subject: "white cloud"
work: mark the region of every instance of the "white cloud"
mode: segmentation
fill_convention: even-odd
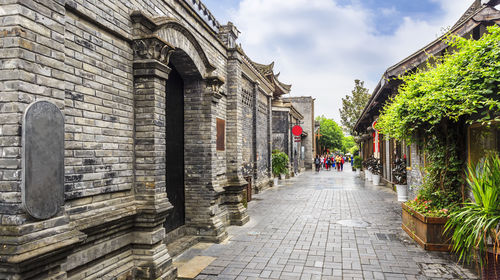
[[[350,5],[340,5],[334,0],[242,0],[238,8],[232,16],[232,20],[242,33],[239,39],[248,55],[257,62],[262,63],[276,62],[274,71],[281,72],[280,78],[283,82],[293,84],[291,96],[309,95],[316,98],[316,115],[323,114],[340,122],[339,110],[342,98],[351,91],[354,85],[354,79],[363,79],[371,91],[387,68],[421,48],[436,38],[442,27],[451,26],[465,11],[472,2],[465,0],[433,0],[441,6],[444,14],[436,19],[427,21],[416,18],[406,17],[393,34],[383,35],[375,29],[375,11],[363,7],[359,0]],[[392,9],[386,13],[396,13]]]

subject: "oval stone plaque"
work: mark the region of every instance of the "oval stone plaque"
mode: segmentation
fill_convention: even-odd
[[[23,171],[22,200],[25,210],[33,217],[39,219],[47,219],[55,215],[58,211],[64,200],[64,118],[62,113],[57,106],[47,101],[37,101],[28,106],[25,112],[23,120]]]

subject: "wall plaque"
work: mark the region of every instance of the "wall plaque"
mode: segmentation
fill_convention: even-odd
[[[23,168],[22,200],[25,210],[32,216],[38,219],[47,219],[55,215],[63,203],[64,199],[64,118],[62,113],[57,106],[47,101],[38,101],[28,106],[25,112],[23,120]]]
[[[216,119],[216,134],[217,132],[216,139],[216,150],[219,151],[224,151],[225,149],[225,120],[217,118]]]

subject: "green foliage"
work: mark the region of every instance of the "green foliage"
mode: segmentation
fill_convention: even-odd
[[[464,203],[463,208],[460,208],[450,213],[450,217],[446,225],[446,231],[452,232],[453,251],[459,254],[459,259],[469,263],[474,255],[474,251],[477,250],[481,265],[484,263],[484,259],[488,245],[493,245],[495,251],[500,248],[500,243],[499,239],[500,235],[499,227],[500,221],[500,158],[498,154],[490,154],[486,159],[477,166],[468,166],[467,181],[471,187],[475,201]]]
[[[364,88],[364,82],[357,79],[355,81],[355,86],[350,95],[346,95],[346,97],[342,99],[342,109],[340,109],[341,123],[352,133],[354,126],[361,115],[365,107],[369,100],[370,96],[368,89]]]
[[[432,200],[423,199],[421,196],[418,196],[413,200],[405,202],[405,204],[417,212],[418,212],[428,217],[445,217],[449,215],[449,207],[447,206],[439,206]]]
[[[276,177],[280,174],[288,174],[288,167],[289,159],[287,154],[278,150],[273,150],[272,157],[272,172]]]
[[[347,150],[349,153],[353,155],[358,154],[359,150],[359,146],[357,144],[353,146]]]
[[[382,110],[377,123],[377,128],[384,134],[399,140],[404,140],[408,143],[415,142],[424,148],[427,159],[425,182],[421,191],[423,196],[431,194],[440,194],[439,198],[450,204],[459,200],[459,189],[463,183],[463,163],[458,153],[461,149],[457,142],[465,133],[459,129],[466,123],[477,122],[487,124],[500,120],[500,100],[498,92],[500,85],[500,27],[493,26],[488,28],[488,33],[478,40],[469,40],[456,36],[448,37],[446,42],[454,49],[454,53],[448,52],[440,58],[433,58],[434,63],[428,62],[426,69],[406,74],[400,78],[404,83],[400,86],[398,94],[387,103]]]
[[[316,121],[318,121],[320,125],[319,131],[322,136],[319,139],[319,143],[321,147],[325,149],[329,149],[333,151],[336,150],[342,150],[344,142],[344,135],[339,125],[333,120],[327,118],[323,116],[316,117]]]
[[[442,211],[437,216],[446,216],[450,209],[455,209],[458,205],[457,201],[460,197],[457,192],[445,192],[438,190],[433,190],[432,188],[424,187],[420,189],[420,191],[415,200],[407,202],[407,204],[417,210],[418,206],[417,205],[426,202],[425,205],[429,207],[424,209],[421,213],[426,216],[436,216],[433,212]],[[446,209],[443,211],[440,210]]]
[[[355,156],[353,160],[353,164],[355,168],[360,169],[361,169],[362,160],[360,156]]]
[[[355,141],[353,136],[349,136],[347,137],[343,137],[342,142],[342,149],[341,149],[344,153],[348,152],[352,154],[355,154],[350,151],[357,147],[357,145]]]
[[[486,123],[500,120],[500,101],[498,97],[500,82],[500,27],[493,26],[488,28],[489,34],[485,34],[480,40],[469,40],[456,36],[450,37],[447,41],[450,46],[457,49],[452,53],[447,53],[441,58],[437,58],[434,65],[429,62],[426,70],[420,71],[401,77],[404,82],[399,89],[399,93],[383,108],[377,124],[382,133],[400,140],[412,141],[415,134],[432,134],[439,125],[447,121],[458,122],[462,117],[479,116],[475,121]],[[469,117],[467,122],[472,122]]]

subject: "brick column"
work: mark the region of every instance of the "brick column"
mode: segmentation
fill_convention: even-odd
[[[259,84],[261,84],[257,81],[253,83],[253,92],[252,107],[253,111],[252,130],[252,140],[254,148],[252,158],[252,163],[253,183],[254,181],[253,188],[256,194],[259,192],[258,183],[258,166],[259,168],[258,159],[259,147],[258,143],[259,143],[257,130],[258,120],[258,108],[259,104],[258,100],[259,96]]]
[[[165,145],[165,108],[166,82],[170,70],[167,65],[169,56],[173,49],[165,43],[155,38],[135,40],[133,44],[134,54],[134,91],[135,113],[135,196],[137,203],[137,215],[135,221],[135,230],[133,236],[133,252],[137,267],[135,278],[140,279],[175,279],[177,271],[172,265],[172,261],[163,242],[165,235],[164,223],[167,215],[172,206],[168,201],[166,192]]]
[[[241,173],[241,168],[243,160],[241,151],[242,149],[242,110],[241,81],[242,77],[241,56],[237,49],[233,49],[230,53],[228,60],[228,78],[227,82],[228,86],[227,103],[226,145],[227,157],[227,170],[228,186],[225,187],[225,199],[227,207],[229,213],[230,223],[234,225],[244,225],[249,219],[246,209],[241,202],[243,198],[243,191],[247,184]]]
[[[271,95],[267,97],[268,107],[268,128],[267,132],[268,150],[267,158],[268,164],[268,173],[271,181],[273,176],[272,173],[272,97]]]

